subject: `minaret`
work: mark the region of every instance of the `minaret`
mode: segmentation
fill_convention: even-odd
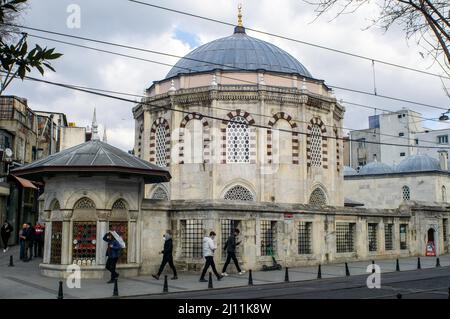
[[[91,140],[98,140],[100,139],[98,133],[98,126],[96,118],[96,110],[94,107],[94,112],[92,124],[92,135]]]
[[[104,127],[103,142],[106,143],[107,143],[107,135],[106,126]]]

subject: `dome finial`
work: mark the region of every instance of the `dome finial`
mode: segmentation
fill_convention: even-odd
[[[237,26],[235,28],[234,33],[245,33],[245,29],[243,25],[242,18],[242,4],[239,4],[238,7],[238,19]]]

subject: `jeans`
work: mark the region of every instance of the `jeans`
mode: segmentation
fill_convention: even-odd
[[[241,272],[238,261],[236,257],[235,252],[228,252],[227,254],[227,258],[225,264],[224,264],[222,272],[225,273],[228,266],[231,260],[232,259],[235,265],[238,272]]]
[[[211,265],[211,267],[212,269],[217,278],[221,277],[217,271],[215,265],[214,261],[213,256],[206,256],[205,258],[206,262],[201,275],[201,279],[204,279],[206,272]]]
[[[20,258],[21,260],[25,259],[26,255],[25,250],[25,241],[21,239],[19,240],[20,250]]]
[[[158,276],[160,276],[163,271],[166,264],[169,263],[169,265],[172,270],[175,277],[177,276],[177,274],[175,266],[173,262],[173,256],[171,255],[165,255],[164,254],[163,259],[158,272]]]
[[[114,258],[108,257],[106,262],[106,266],[105,268],[111,272],[111,280],[113,280],[117,278],[118,277],[118,273],[116,271],[116,266],[118,259],[118,257]]]

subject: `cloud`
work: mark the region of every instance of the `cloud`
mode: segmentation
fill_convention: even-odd
[[[168,52],[182,56],[188,53],[193,47],[232,34],[232,27],[139,5],[123,0],[50,0],[44,1],[32,0],[30,10],[22,20],[25,25],[135,46],[147,49]],[[354,14],[346,15],[329,22],[333,15],[325,16],[311,23],[315,17],[314,8],[300,0],[285,0],[282,4],[268,0],[256,1],[243,1],[244,24],[249,27],[325,46],[419,68],[425,70],[431,63],[430,58],[422,59],[419,53],[421,49],[412,41],[407,42],[398,27],[385,34],[379,28],[362,29],[370,24],[369,20],[376,12],[376,7],[366,6]],[[39,43],[55,48],[65,56],[54,62],[57,73],[48,73],[45,78],[49,80],[141,95],[154,81],[164,78],[170,67],[115,56],[42,40],[35,40]],[[133,149],[134,142],[134,122],[131,111],[134,104],[108,99],[39,83],[16,81],[6,93],[26,97],[32,109],[51,110],[66,113],[69,120],[83,126],[90,124],[94,106],[97,110],[99,124],[107,126],[109,143],[125,150]],[[317,78],[325,80],[327,84],[374,92],[372,62],[343,55],[287,40],[248,31],[249,35],[271,42],[293,55]],[[378,94],[390,95],[446,107],[448,101],[439,79],[375,63],[376,87]],[[181,2],[173,0],[151,2],[153,3],[233,23],[236,23],[237,3],[228,0]],[[337,98],[381,108],[395,110],[406,106],[424,113],[424,117],[438,117],[440,112],[432,109],[344,91],[336,90]],[[64,38],[65,40],[175,65],[178,59],[164,56]],[[367,127],[367,115],[373,115],[374,111],[347,105],[344,127],[359,129]],[[68,29],[66,24],[68,15],[66,9],[69,4],[78,4],[81,9],[81,29]],[[428,70],[435,73],[441,71],[436,65]],[[443,127],[433,122],[425,122],[430,127]]]

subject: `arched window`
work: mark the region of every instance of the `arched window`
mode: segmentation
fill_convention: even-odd
[[[156,165],[161,167],[165,167],[166,165],[166,136],[165,127],[161,124],[157,126],[156,133]]]
[[[184,163],[203,163],[203,144],[204,140],[203,135],[203,124],[201,120],[193,119],[186,123],[184,134]]]
[[[309,203],[309,204],[313,205],[322,206],[327,204],[326,196],[324,192],[321,188],[317,187],[319,188],[314,189],[310,196]]]
[[[124,200],[120,199],[116,200],[118,201],[115,201],[112,207],[113,211],[115,209],[123,210],[127,209]]]
[[[446,187],[444,186],[441,187],[441,192],[442,202],[447,202],[447,200]]]
[[[240,116],[234,116],[228,124],[226,130],[227,152],[227,163],[250,163],[250,152],[249,129],[247,121],[244,117]]]
[[[153,192],[152,199],[164,200],[168,200],[168,195],[164,188],[160,187],[157,187],[155,191]]]
[[[90,199],[86,197],[82,197],[84,198],[79,199],[74,206],[74,209],[95,209],[96,207],[93,201]]]
[[[313,125],[311,129],[310,142],[310,151],[311,149],[310,160],[311,166],[315,167],[319,167],[322,166],[322,134],[320,126],[315,124],[316,125]]]
[[[272,153],[273,163],[278,164],[292,164],[292,155],[293,155],[291,126],[289,122],[281,119],[277,121],[274,125],[274,129],[272,132]]]
[[[411,196],[410,192],[410,188],[406,185],[402,187],[402,197],[404,201],[409,201]]]
[[[60,204],[58,200],[56,200],[52,203],[51,210],[60,210]]]
[[[225,200],[232,200],[247,201],[251,201],[255,200],[251,192],[246,188],[240,185],[236,185],[229,189],[226,193],[224,197]]]

